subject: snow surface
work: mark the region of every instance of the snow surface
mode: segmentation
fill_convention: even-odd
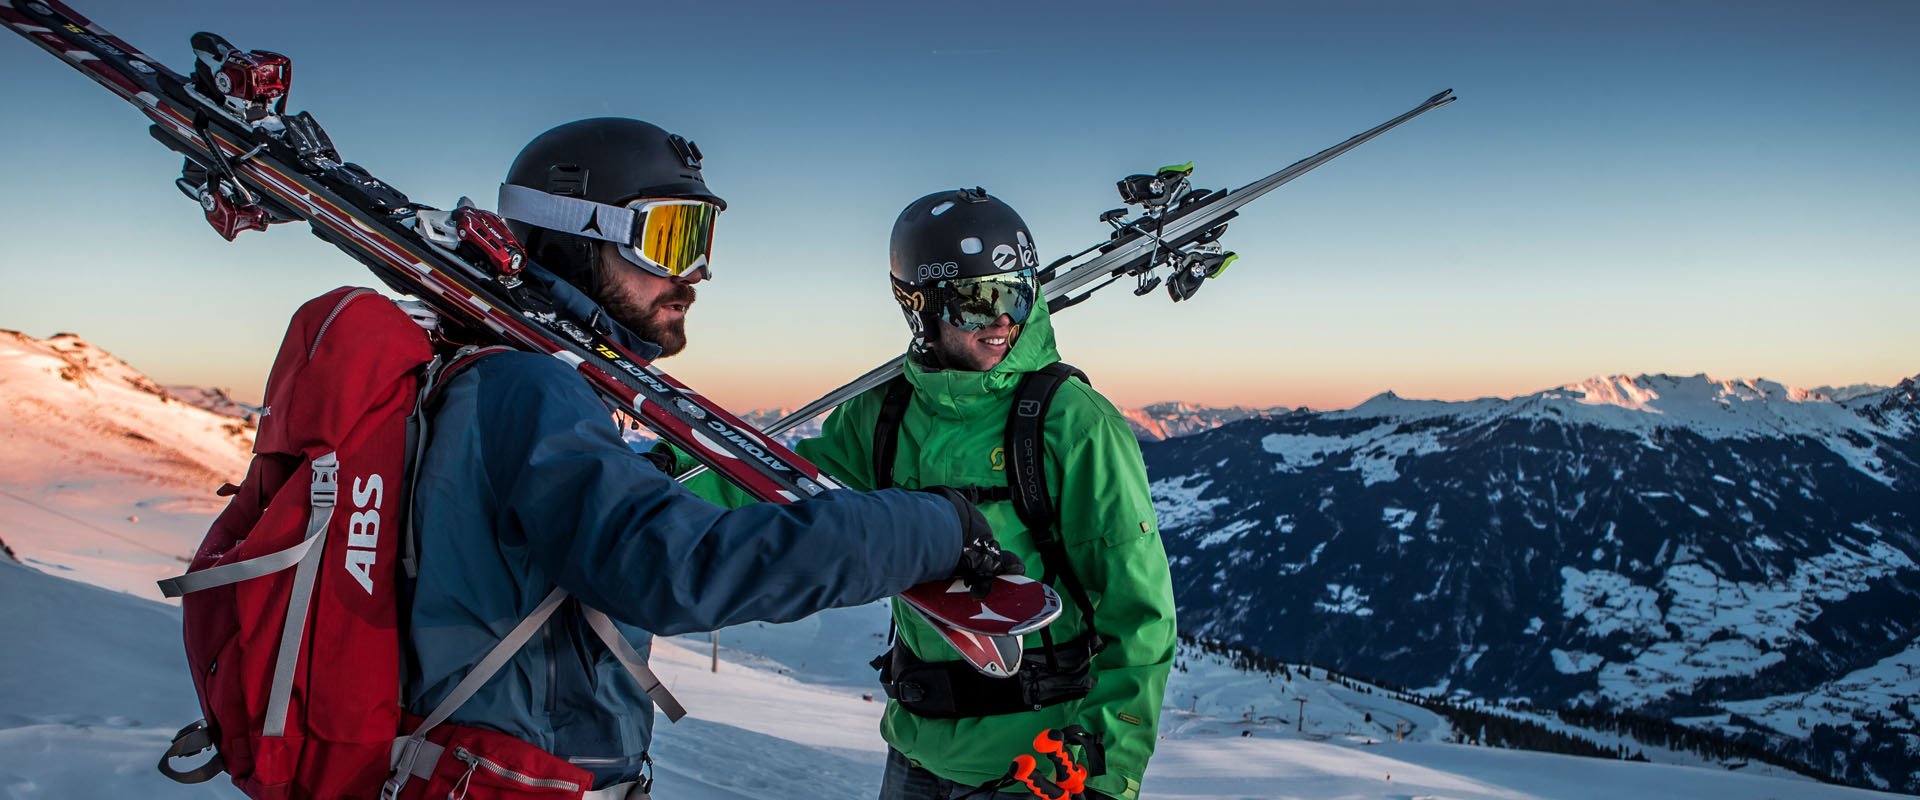
[[[1149,486],[1154,501],[1156,517],[1162,529],[1175,528],[1203,524],[1213,519],[1212,509],[1228,502],[1225,498],[1205,498],[1201,495],[1213,482],[1198,474],[1155,480]]]
[[[1856,720],[1874,717],[1899,701],[1914,702],[1913,686],[1920,682],[1920,643],[1916,643],[1870,666],[1835,679],[1810,692],[1719,704],[1726,710],[1749,717],[1769,728],[1797,738],[1806,738],[1816,725],[1849,726]],[[1912,717],[1888,715],[1887,720],[1890,725],[1912,732],[1915,728]]]
[[[1406,430],[1402,424],[1391,423],[1377,426],[1353,435],[1336,437],[1310,434],[1271,434],[1262,438],[1262,449],[1280,457],[1274,468],[1282,472],[1294,472],[1323,463],[1330,455],[1353,452],[1352,463],[1344,469],[1358,472],[1366,486],[1398,480],[1397,463],[1400,458],[1442,452],[1445,448],[1438,440],[1436,432],[1429,430]]]
[[[223,482],[238,482],[245,472],[255,430],[248,423],[181,402],[125,362],[69,334],[39,340],[10,331],[0,331],[0,468],[0,537],[22,560],[50,571],[84,571],[104,586],[158,599],[155,581],[181,572],[208,526],[209,517],[225,506],[215,491]]]
[[[1655,800],[1704,797],[1841,798],[1894,797],[1788,777],[1489,749],[1446,743],[1453,734],[1442,718],[1376,690],[1357,689],[1296,673],[1289,678],[1237,671],[1215,656],[1185,652],[1170,682],[1159,750],[1144,785],[1144,797],[1184,800],[1203,798],[1575,798]],[[0,639],[20,644],[0,654],[0,799],[141,798],[160,800],[239,797],[224,780],[200,786],[175,785],[154,773],[153,763],[178,726],[198,716],[179,645],[179,609],[0,561]],[[874,797],[885,750],[876,730],[882,703],[866,701],[871,671],[862,662],[883,643],[886,609],[877,604],[830,612],[788,625],[750,625],[721,632],[720,671],[712,673],[704,634],[660,640],[652,664],[692,712],[679,724],[660,724],[653,751],[659,765],[655,795],[665,800]]]
[[[1593,671],[1605,663],[1605,659],[1599,655],[1581,651],[1567,651],[1559,649],[1552,649],[1551,655],[1556,671],[1565,674],[1581,674]]]
[[[1821,613],[1821,602],[1831,603],[1868,589],[1874,580],[1915,567],[1910,558],[1892,546],[1876,541],[1860,545],[1837,540],[1831,553],[1795,561],[1793,573],[1765,582],[1732,581],[1723,577],[1683,548],[1655,587],[1638,585],[1626,576],[1604,570],[1561,569],[1564,616],[1580,621],[1582,632],[1596,640],[1623,633],[1639,642],[1600,668],[1598,695],[1633,707],[1686,692],[1706,679],[1754,674],[1785,659],[1775,650],[1787,646],[1804,626]],[[1589,654],[1563,656],[1555,651],[1555,669],[1568,674],[1591,671],[1594,665]],[[1663,594],[1669,598],[1664,611],[1658,600]]]

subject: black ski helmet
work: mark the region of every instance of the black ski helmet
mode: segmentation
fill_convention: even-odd
[[[924,344],[940,312],[939,284],[952,279],[981,277],[1038,269],[1037,255],[1028,226],[1012,207],[979,188],[935,191],[907,205],[892,227],[890,246],[891,284],[918,345]]]
[[[577,198],[609,205],[620,205],[638,198],[689,199],[706,201],[724,209],[726,204],[705,185],[701,171],[702,153],[693,142],[646,122],[632,119],[604,117],[579,120],[559,125],[537,136],[522,149],[508,170],[505,183],[560,196]],[[592,239],[509,220],[509,229],[519,238],[534,261],[577,287],[590,291],[597,285],[599,263],[597,245]]]

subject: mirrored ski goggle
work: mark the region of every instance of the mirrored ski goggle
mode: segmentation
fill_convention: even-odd
[[[941,319],[962,330],[976,331],[992,326],[1002,314],[1008,316],[1014,326],[1024,324],[1033,309],[1038,292],[1038,286],[1034,271],[1030,269],[988,276],[943,280],[935,285]]]
[[[619,248],[623,257],[654,274],[664,277],[676,277],[702,273],[703,277],[711,277],[709,261],[715,221],[721,209],[709,203],[693,200],[638,200],[626,206],[634,213],[629,240]]]
[[[721,209],[716,205],[702,200],[641,198],[619,207],[563,196],[511,184],[500,185],[499,214],[507,219],[549,230],[615,243],[622,258],[660,277],[711,276],[710,260],[714,226]]]

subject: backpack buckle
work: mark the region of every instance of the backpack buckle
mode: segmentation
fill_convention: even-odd
[[[335,452],[329,452],[311,461],[312,479],[310,486],[310,504],[316,508],[330,508],[336,504],[338,489],[338,473],[339,463]]]

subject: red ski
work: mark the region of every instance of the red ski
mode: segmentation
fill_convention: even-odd
[[[1057,593],[1037,591],[1038,581],[1019,575],[997,576],[986,598],[976,598],[964,581],[956,579],[946,584],[925,584],[914,587],[900,597],[922,614],[968,632],[993,636],[1017,636],[1033,632],[1047,625],[1060,615],[1062,606]]]
[[[176,73],[56,0],[0,0],[0,22],[130,103],[153,123],[152,137],[188,158],[191,168],[179,185],[201,203],[210,224],[226,239],[290,219],[307,222],[317,236],[359,260],[395,291],[421,299],[444,319],[508,347],[551,356],[572,366],[611,403],[628,410],[665,439],[766,502],[793,502],[842,486],[810,463],[652,365],[563,313],[530,282],[521,280],[525,253],[493,215],[469,207],[445,213],[410,201],[408,196],[342,157],[312,114],[285,111],[291,61],[277,53],[239,50],[211,33],[192,37],[197,63],[192,78]],[[983,601],[957,604],[945,581],[910,588],[903,596],[977,667],[988,674],[1010,674],[1018,665],[1018,639],[975,634],[1037,629],[1059,613],[1060,601],[1050,588],[1033,581],[1001,581]]]

